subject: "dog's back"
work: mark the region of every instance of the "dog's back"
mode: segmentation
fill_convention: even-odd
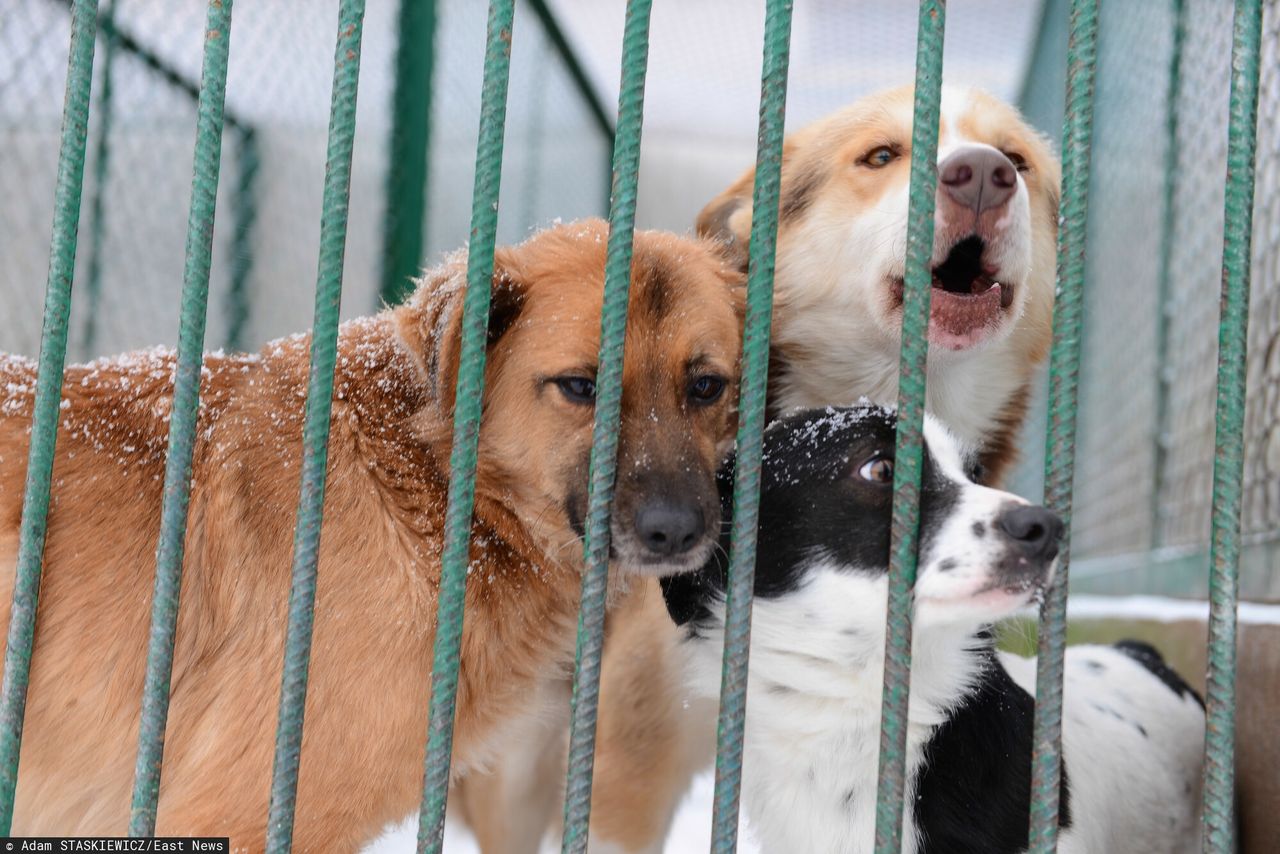
[[[1060,842],[1059,850],[1066,853],[1110,851],[1158,854],[1198,852],[1204,710],[1200,698],[1163,660],[1155,649],[1140,642],[1124,641],[1115,645],[1081,645],[1068,648],[1064,668],[1063,748],[1075,821]],[[1001,661],[1015,681],[1029,693],[1035,694],[1036,660],[1001,653]]]

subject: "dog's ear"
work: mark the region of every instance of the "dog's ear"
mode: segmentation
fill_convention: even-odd
[[[714,242],[727,263],[735,269],[745,272],[748,265],[748,252],[751,224],[751,199],[755,170],[751,169],[703,208],[697,217],[695,226],[697,234]]]
[[[436,402],[438,413],[445,418],[451,417],[460,365],[464,300],[467,288],[465,256],[460,252],[443,265],[426,274],[410,302],[396,311],[400,337],[418,361],[426,382],[429,397]],[[486,347],[492,349],[518,320],[526,302],[528,291],[507,251],[501,249],[496,253],[487,326]]]

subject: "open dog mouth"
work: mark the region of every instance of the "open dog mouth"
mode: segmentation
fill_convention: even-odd
[[[986,242],[976,234],[956,242],[942,262],[933,267],[930,321],[930,342],[952,349],[965,349],[978,343],[999,325],[1002,312],[1012,305],[1015,293],[1014,283],[996,281],[997,268],[984,261]],[[903,277],[894,277],[891,286],[896,304],[901,304],[904,287]]]

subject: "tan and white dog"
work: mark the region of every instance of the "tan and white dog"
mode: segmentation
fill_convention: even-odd
[[[1025,414],[1031,384],[1050,347],[1060,167],[1044,137],[1029,127],[1012,107],[980,91],[947,87],[943,90],[939,133],[927,408],[966,444],[982,449],[988,480],[997,481],[1015,459],[1014,441]],[[907,87],[872,95],[788,137],[784,149],[775,282],[774,357],[771,364],[770,389],[774,410],[851,403],[863,397],[888,406],[896,403],[907,226],[913,90]],[[737,262],[744,266],[751,222],[752,168],[703,209],[697,220],[698,233],[720,239]]]

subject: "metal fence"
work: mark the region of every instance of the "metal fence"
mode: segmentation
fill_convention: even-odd
[[[1205,851],[1230,852],[1233,844],[1235,603],[1240,552],[1244,407],[1262,0],[1235,0],[1229,101],[1212,498]],[[484,337],[497,231],[510,73],[521,37],[512,0],[491,0],[483,69],[461,356],[418,850],[440,851],[448,775],[483,377]],[[271,851],[289,850],[309,651],[336,336],[355,155],[356,110],[364,0],[341,0],[318,242],[318,271],[288,634],[267,842]],[[154,832],[206,308],[215,260],[213,218],[220,185],[232,0],[211,0],[204,30],[178,356],[131,834]],[[781,146],[793,0],[768,0],[716,780],[713,851],[735,850]],[[879,800],[876,851],[897,852],[902,821],[906,698],[910,671],[910,590],[914,575],[944,2],[922,0],[919,27]],[[15,789],[76,259],[98,18],[97,0],[75,0],[53,216],[54,225],[16,581],[0,708],[0,831],[8,832]],[[629,0],[618,113],[582,608],[579,620],[564,851],[586,851],[616,430],[651,0]],[[1045,485],[1049,504],[1069,520],[1075,456],[1076,394],[1086,273],[1085,251],[1098,36],[1098,0],[1075,0],[1070,5],[1063,187]],[[1053,851],[1056,843],[1067,553],[1041,613],[1030,851]],[[1185,72],[1176,98],[1194,96]]]
[[[1216,379],[1218,288],[1221,269],[1233,9],[1216,0],[1166,0],[1156,3],[1108,3],[1101,7],[1089,226],[1076,483],[1079,510],[1072,523],[1075,590],[1121,593],[1158,592],[1181,596],[1206,596],[1215,423],[1212,401]],[[1245,596],[1271,600],[1280,593],[1280,450],[1280,216],[1280,6],[1267,4],[1261,37],[1256,198],[1252,250],[1254,284],[1249,311],[1249,344],[1244,355],[1248,394],[1244,446],[1242,583]],[[1044,55],[1023,97],[1023,107],[1045,127],[1062,114],[1061,91],[1053,59]],[[1055,38],[1066,27],[1065,1],[1054,1],[1047,14],[1046,31]],[[1037,488],[1031,476],[1020,484],[1028,494]],[[1036,474],[1041,461],[1035,458],[1024,475]]]

